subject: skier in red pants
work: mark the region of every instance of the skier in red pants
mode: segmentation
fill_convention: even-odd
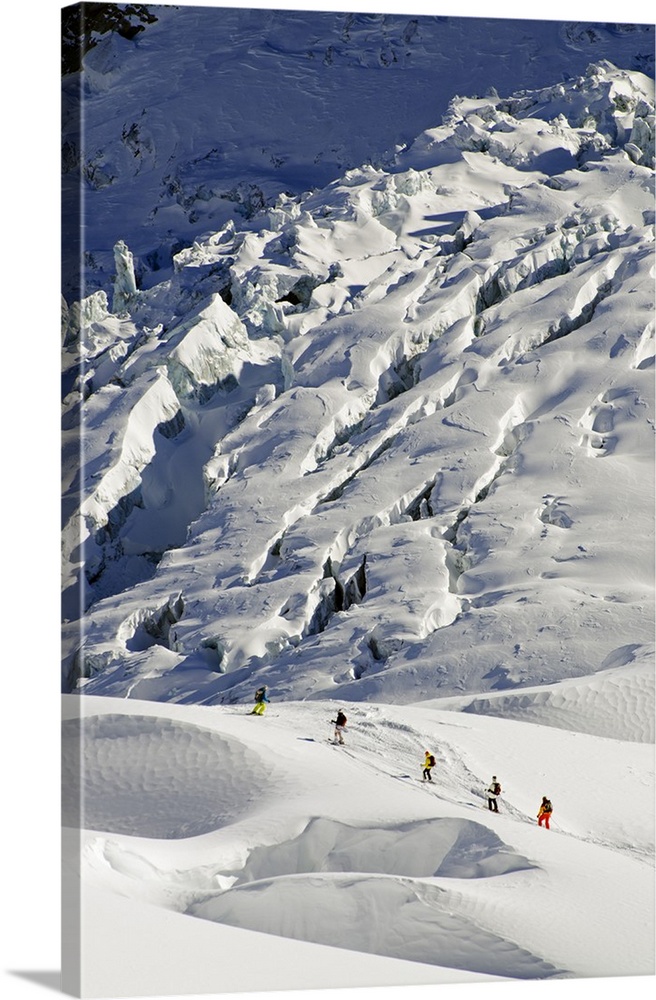
[[[543,822],[547,829],[550,829],[549,823],[552,812],[553,811],[551,801],[544,795],[537,815],[538,825],[542,826]]]

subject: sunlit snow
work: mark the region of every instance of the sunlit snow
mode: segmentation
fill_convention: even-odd
[[[469,71],[450,44],[465,30],[458,18],[222,11],[221,41],[211,38],[199,8],[151,8],[162,15],[133,41],[108,33],[87,55],[89,227],[84,296],[63,302],[64,478],[64,825],[69,870],[81,863],[89,988],[128,993],[146,977],[108,960],[102,940],[113,919],[136,943],[146,925],[174,950],[177,940],[248,950],[251,941],[304,957],[303,970],[278,975],[276,988],[468,981],[653,975],[654,505],[654,124],[653,27],[545,23],[538,55],[527,22],[469,22],[470,47],[496,31],[490,46],[522,57]],[[267,989],[258,969],[226,970],[222,982],[173,969],[173,951],[147,985],[152,990]],[[233,95],[218,142],[213,101],[195,102],[192,65],[205,65],[207,94]],[[166,98],[156,101],[161,58],[177,32],[179,60],[167,64]],[[349,716],[345,748],[328,745],[339,707]],[[489,812],[484,793],[494,773],[503,785],[499,815]],[[254,689],[266,682],[271,701],[263,718],[250,716]],[[536,826],[543,794],[555,803],[551,830]],[[445,52],[439,92],[428,98],[437,50]],[[420,780],[425,750],[436,755],[432,786]],[[268,89],[267,105],[254,107],[256,87]],[[291,117],[285,94],[299,96]]]

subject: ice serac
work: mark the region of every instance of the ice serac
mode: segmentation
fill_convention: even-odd
[[[245,327],[238,317],[218,294],[213,294],[206,306],[189,321],[185,321],[171,332],[170,342],[173,346],[167,358],[168,376],[177,394],[181,397],[197,395],[206,401],[219,384],[230,378],[236,386],[243,363],[251,359],[248,337]]]
[[[453,100],[443,121],[377,165],[364,164],[309,195],[283,198],[239,225],[225,225],[177,253],[174,274],[150,289],[140,289],[120,316],[98,300],[80,307],[84,371],[66,404],[69,417],[81,412],[87,429],[86,480],[69,475],[70,526],[67,551],[71,576],[85,568],[86,634],[82,652],[72,612],[64,673],[85,691],[138,698],[212,703],[242,699],[263,678],[278,697],[410,702],[447,695],[488,694],[491,715],[498,695],[605,671],[624,648],[644,648],[653,637],[653,386],[654,340],[653,80],[599,61],[581,77],[540,90]],[[73,365],[76,345],[64,344]]]
[[[114,247],[114,260],[116,272],[114,283],[114,290],[112,304],[112,311],[118,315],[128,311],[137,294],[133,255],[124,241],[119,241]]]

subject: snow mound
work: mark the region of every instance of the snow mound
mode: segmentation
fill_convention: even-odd
[[[239,882],[247,882],[284,875],[317,872],[356,872],[417,877],[441,876],[459,878],[482,878],[535,867],[529,860],[508,848],[493,831],[478,823],[448,818],[416,822],[393,827],[356,827],[328,819],[315,818],[298,838],[271,847],[254,849],[239,876]]]
[[[191,908],[194,915],[240,927],[341,948],[482,973],[503,975],[518,979],[546,978],[563,972],[548,962],[511,942],[477,925],[476,919],[459,912],[457,895],[439,887],[402,878],[316,874],[263,881],[240,887]]]
[[[654,703],[655,695],[653,650],[647,650],[637,662],[606,670],[591,677],[566,680],[544,688],[525,689],[519,692],[493,694],[472,699],[445,699],[442,708],[460,703],[462,712],[495,716],[631,742],[653,743],[655,736]]]
[[[259,757],[238,740],[195,726],[165,718],[109,714],[65,721],[63,725],[63,825],[150,838],[175,839],[198,836],[233,823],[250,811],[267,786],[268,769],[261,764]],[[246,767],[251,774],[246,784],[242,776]]]
[[[326,739],[335,704],[315,701],[276,703],[257,721],[244,709],[69,696],[65,701],[65,818],[75,821],[74,794],[84,798],[81,862],[85,884],[104,893],[116,894],[213,925],[219,935],[232,928],[432,966],[440,982],[440,968],[519,979],[649,973],[653,966],[653,934],[644,913],[653,912],[653,822],[646,804],[653,795],[653,747],[508,720],[442,710],[444,705],[350,706],[346,746],[332,747]],[[502,779],[503,793],[499,814],[489,812],[484,797],[492,766]],[[556,809],[550,832],[538,827],[534,815],[542,793],[549,793]],[[426,747],[434,751],[437,762],[430,784],[420,777]],[[76,753],[85,755],[84,786],[71,784]],[[598,794],[600,773],[608,794]]]

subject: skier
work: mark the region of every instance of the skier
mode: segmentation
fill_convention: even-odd
[[[493,776],[491,783],[487,790],[488,807],[490,811],[498,812],[498,803],[497,801],[498,797],[501,793],[501,787],[496,776]]]
[[[330,720],[335,727],[334,739],[333,742],[337,744],[344,744],[343,733],[346,726],[347,718],[341,709],[340,709],[335,720]]]
[[[543,822],[547,829],[551,829],[549,824],[551,815],[553,810],[551,801],[545,796],[543,796],[537,817],[538,821],[538,825],[542,826]]]
[[[254,699],[255,701],[255,705],[251,713],[257,715],[263,715],[266,709],[266,705],[268,704],[269,700],[267,696],[267,686],[264,685],[256,691]]]
[[[431,768],[435,766],[436,762],[435,757],[427,750],[425,753],[425,758],[423,768],[423,780],[427,780],[432,781],[431,772]]]

